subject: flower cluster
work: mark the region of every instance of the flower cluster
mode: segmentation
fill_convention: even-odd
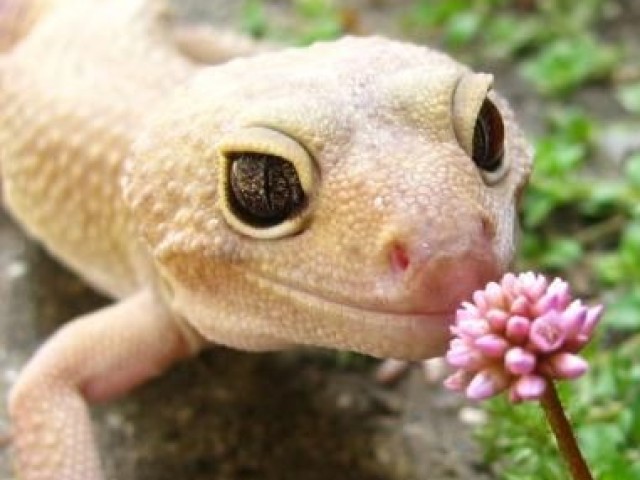
[[[569,284],[557,278],[550,283],[544,276],[530,272],[517,275],[507,273],[499,283],[490,282],[485,289],[474,292],[473,303],[464,302],[457,312],[455,322],[451,329],[453,336],[446,357],[448,363],[459,370],[445,380],[445,386],[451,390],[464,391],[467,397],[480,400],[493,396],[508,389],[511,402],[539,399],[545,391],[547,379],[571,379],[579,377],[588,369],[588,363],[576,353],[590,340],[594,328],[600,319],[603,309],[601,305],[587,307],[579,300],[572,300]]]

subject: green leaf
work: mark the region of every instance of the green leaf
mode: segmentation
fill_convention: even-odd
[[[540,261],[544,268],[559,270],[564,269],[578,262],[582,257],[584,252],[580,243],[576,240],[569,238],[558,238],[560,239],[555,239],[548,244],[546,252],[541,256]]]
[[[633,155],[626,161],[625,166],[625,178],[634,186],[640,188],[640,153],[636,153],[638,154]]]
[[[640,221],[636,221],[628,224],[624,230],[620,244],[620,253],[619,253],[625,268],[625,272],[628,277],[626,281],[640,283]]]
[[[415,6],[409,19],[412,24],[427,27],[436,27],[446,25],[454,16],[465,12],[470,8],[466,1],[462,0],[437,1],[431,0],[422,0]]]
[[[529,229],[525,229],[521,234],[520,243],[520,253],[524,258],[531,259],[537,259],[544,251],[544,246],[542,241],[540,237]]]
[[[596,459],[607,459],[615,454],[620,445],[624,443],[625,436],[623,430],[615,424],[603,423],[599,424],[590,424],[578,426],[576,433],[579,439],[579,442],[587,458],[597,461]]]
[[[597,478],[600,480],[610,480],[633,479],[639,478],[640,470],[640,461],[637,460],[634,462],[620,454],[618,451],[607,456],[601,464],[596,466]]]
[[[623,252],[628,252],[634,256],[628,259],[633,262],[640,261],[640,222],[632,222],[627,225],[622,237],[621,246]]]
[[[553,210],[557,207],[558,203],[552,196],[543,194],[539,191],[532,189],[530,189],[524,198],[523,203],[523,222],[526,228],[533,228],[542,224],[549,216]]]
[[[543,137],[536,142],[536,159],[534,175],[538,175],[543,174],[549,176],[555,176],[564,174],[575,169],[582,164],[587,152],[587,148],[585,144],[572,141],[565,136],[558,136],[556,137]]]
[[[630,405],[629,412],[631,416],[631,419],[628,431],[630,436],[630,440],[636,445],[640,444],[640,397],[636,396],[632,400],[632,404]]]
[[[601,216],[609,213],[617,207],[618,207],[621,200],[625,195],[627,190],[625,185],[618,181],[611,181],[607,180],[603,181],[590,180],[590,188],[586,199],[579,206],[582,213],[589,216]]]
[[[595,259],[594,266],[599,281],[607,285],[615,285],[624,282],[625,274],[622,260],[616,251],[616,253],[611,252],[602,254]]]
[[[268,24],[262,1],[258,0],[246,0],[242,8],[241,27],[243,31],[254,37],[259,38],[264,36],[268,28]]]
[[[524,17],[506,14],[495,17],[492,21],[488,23],[483,36],[488,45],[489,55],[496,58],[507,58],[517,54],[522,50],[529,46],[541,41],[544,37],[548,36],[548,32],[545,28],[544,21],[539,17]]]
[[[309,19],[313,19],[332,14],[334,10],[334,8],[331,1],[326,0],[295,0],[294,3],[295,9],[298,14]]]
[[[581,109],[572,107],[573,108],[565,108],[552,111],[548,119],[551,127],[562,137],[577,143],[591,143],[593,139],[596,126],[593,119],[586,115]]]
[[[640,331],[640,291],[628,293],[615,302],[609,305],[604,314],[603,322],[607,325],[618,330],[631,331]]]
[[[542,93],[548,95],[558,95],[567,93],[586,81],[604,78],[610,74],[619,57],[619,51],[613,47],[598,43],[590,36],[581,36],[560,38],[550,43],[541,50],[540,54],[525,63],[522,68],[523,75]]]
[[[300,34],[297,43],[301,45],[307,45],[318,41],[335,39],[342,34],[342,26],[337,18],[320,18],[312,24],[304,32]]]
[[[452,48],[458,48],[470,42],[478,32],[482,24],[483,18],[480,13],[472,11],[467,11],[454,16],[448,23],[446,29],[444,38],[446,45]]]
[[[616,96],[618,100],[625,109],[632,113],[640,113],[640,82],[634,84],[622,86],[617,89]]]

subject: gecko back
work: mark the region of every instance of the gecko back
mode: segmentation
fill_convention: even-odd
[[[1,66],[0,101],[0,134],[2,179],[5,202],[16,219],[52,253],[78,272],[99,289],[111,295],[122,296],[134,290],[144,281],[145,257],[139,252],[121,196],[120,177],[121,167],[141,123],[163,96],[190,75],[196,66],[176,51],[167,34],[168,22],[163,21],[163,11],[157,3],[143,1],[115,2],[60,0],[24,2],[5,0],[0,5],[0,48],[5,51]]]

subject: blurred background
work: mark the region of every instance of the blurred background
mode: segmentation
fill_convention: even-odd
[[[589,464],[599,480],[640,479],[640,0],[486,0],[471,2],[460,0],[308,0],[268,1],[174,0],[172,4],[182,22],[208,22],[277,43],[303,45],[348,34],[379,34],[438,47],[477,70],[495,73],[497,89],[509,99],[536,149],[535,171],[521,206],[522,234],[516,270],[532,269],[568,279],[579,296],[608,305],[602,328],[587,353],[593,368],[584,378],[561,390]],[[434,386],[427,388],[417,371],[393,387],[381,387],[372,380],[372,360],[356,356],[313,351],[255,355],[221,351],[207,353],[112,406],[99,408],[95,416],[107,468],[121,480],[208,479],[379,479],[406,480],[483,479],[554,480],[566,477],[537,405],[510,406],[500,400],[472,406]],[[106,303],[18,232],[3,213],[0,224],[0,394],[4,394],[35,346],[64,320]],[[6,453],[0,452],[0,480],[11,480]],[[7,429],[6,414],[1,412],[0,430]]]

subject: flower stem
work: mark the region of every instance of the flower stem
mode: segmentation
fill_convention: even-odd
[[[568,466],[572,476],[573,480],[593,480],[592,475],[587,465],[577,444],[573,431],[564,411],[556,390],[554,383],[551,379],[547,379],[547,385],[544,393],[540,401],[546,416],[548,422],[555,436],[560,452]]]

